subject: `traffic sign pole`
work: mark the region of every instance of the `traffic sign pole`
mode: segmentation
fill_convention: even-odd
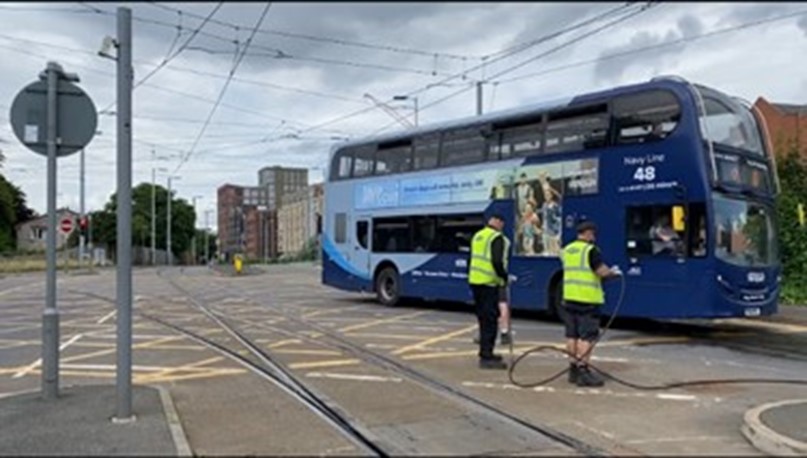
[[[47,211],[46,255],[47,261],[46,286],[46,303],[42,319],[43,338],[42,359],[42,394],[45,399],[54,399],[58,397],[59,387],[59,315],[56,305],[56,225],[57,170],[56,166],[57,150],[57,121],[58,117],[57,94],[58,77],[61,70],[60,66],[54,62],[48,62],[46,71],[47,79]]]

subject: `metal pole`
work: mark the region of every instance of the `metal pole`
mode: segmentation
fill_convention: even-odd
[[[167,265],[172,266],[172,256],[171,247],[172,243],[171,238],[171,202],[172,198],[171,191],[171,182],[172,178],[170,175],[168,178],[167,214],[167,234],[166,241],[167,261]]]
[[[152,167],[152,178],[151,213],[151,264],[156,267],[156,169]]]
[[[83,147],[80,153],[80,203],[79,236],[79,254],[78,265],[81,269],[83,260],[85,253],[85,235],[81,225],[85,217],[85,152]]]
[[[484,84],[480,81],[476,83],[477,107],[477,115],[482,115],[483,111],[482,104],[483,97],[482,84]]]
[[[414,103],[414,123],[416,127],[419,125],[418,120],[418,115],[419,111],[418,106],[418,99],[417,97],[413,97]]]
[[[47,250],[46,301],[42,325],[43,338],[42,359],[42,394],[45,399],[56,399],[59,393],[59,314],[56,305],[56,234],[57,162],[57,105],[58,75],[61,69],[56,62],[48,62],[46,71],[47,79],[47,101],[48,105],[47,116],[47,150],[48,154],[47,165],[47,227],[46,240]]]
[[[132,299],[132,265],[131,261],[132,249],[132,192],[131,188],[132,172],[132,123],[131,110],[133,69],[131,65],[132,55],[131,9],[119,6],[117,13],[118,54],[117,59],[117,103],[118,107],[117,120],[117,168],[118,172],[117,195],[117,363],[117,408],[115,420],[125,422],[132,420],[132,379],[131,375],[132,363],[131,355],[132,333],[131,313]]]

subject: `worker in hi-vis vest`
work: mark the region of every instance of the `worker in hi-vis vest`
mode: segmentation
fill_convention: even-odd
[[[588,363],[590,359],[592,346],[599,336],[599,323],[601,306],[606,302],[601,280],[623,275],[617,266],[610,268],[603,262],[601,252],[595,244],[597,227],[593,222],[585,221],[577,225],[577,239],[564,247],[562,251],[563,275],[563,299],[560,313],[565,324],[565,335],[567,339],[567,353],[577,356],[571,359],[568,378],[569,382],[581,386],[601,386],[605,383],[602,378],[590,370]]]
[[[504,219],[499,215],[493,215],[489,218],[487,226],[476,233],[472,238],[468,280],[473,295],[476,313],[479,325],[479,364],[481,368],[490,369],[503,369],[507,367],[501,356],[493,353],[498,328],[499,303],[503,296],[506,297],[506,287],[509,281],[514,280],[507,274],[507,262],[509,242],[502,232],[504,225]]]

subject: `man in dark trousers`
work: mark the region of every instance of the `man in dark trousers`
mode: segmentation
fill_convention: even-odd
[[[565,323],[565,333],[567,340],[567,352],[575,357],[571,358],[568,382],[584,387],[603,386],[604,380],[588,368],[592,347],[599,334],[599,325],[600,309],[605,301],[601,280],[622,275],[618,267],[609,268],[603,261],[601,252],[595,244],[597,227],[593,222],[585,221],[577,226],[577,239],[564,247],[562,255],[563,269],[563,304],[560,311]]]
[[[476,233],[472,239],[468,279],[473,295],[480,333],[479,350],[479,364],[482,369],[506,369],[506,365],[501,356],[493,353],[498,329],[499,304],[508,281],[507,266],[509,246],[509,242],[502,232],[504,225],[504,220],[501,215],[495,214],[490,217],[487,226]]]

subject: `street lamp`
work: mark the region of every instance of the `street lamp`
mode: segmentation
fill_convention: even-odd
[[[417,128],[418,124],[418,97],[414,96],[400,95],[396,95],[398,96],[393,96],[393,100],[398,101],[412,100],[414,105],[414,123]]]
[[[181,177],[177,175],[169,175],[167,178],[168,195],[167,198],[167,240],[166,245],[168,266],[173,265],[172,243],[171,236],[172,218],[171,214],[172,190],[172,179],[177,180],[181,179]]]
[[[200,195],[196,195],[192,197],[192,202],[194,213],[194,221],[193,228],[194,230],[192,238],[192,247],[193,259],[191,265],[196,265],[197,256],[196,241],[196,203],[197,199],[201,199],[204,197]]]
[[[209,214],[213,212],[212,208],[205,210],[205,246],[204,248],[206,265],[210,266],[209,253],[209,240],[208,238],[210,229],[209,224]]]

